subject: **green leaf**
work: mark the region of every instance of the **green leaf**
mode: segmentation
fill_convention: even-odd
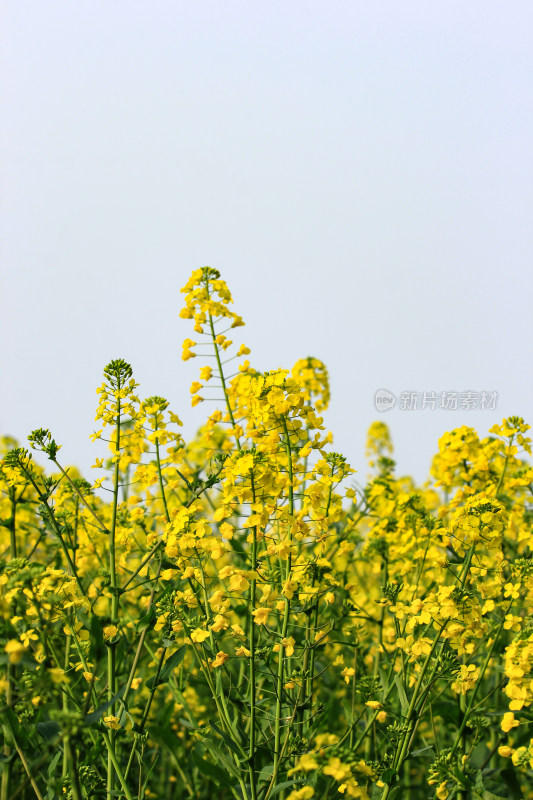
[[[166,683],[169,681],[172,671],[177,668],[183,659],[188,645],[183,645],[177,650],[167,659],[162,668],[156,683],[155,680],[155,676],[149,679],[146,683],[147,688],[151,689],[156,686]]]
[[[27,742],[27,736],[24,731],[20,726],[19,721],[12,708],[8,707],[3,707],[2,712],[8,724],[5,730],[5,739],[7,744],[14,745],[15,741],[24,749]]]
[[[196,724],[194,724],[189,721],[185,719],[180,717],[179,720],[180,724],[187,728],[192,730],[196,730],[199,726]]]
[[[391,768],[387,768],[381,775],[381,780],[385,783],[391,785],[398,781],[398,775],[397,771]]]
[[[149,779],[152,773],[159,758],[160,753],[156,753],[152,763],[147,773],[140,795],[140,797],[144,798],[146,789],[148,785]]]
[[[434,757],[435,753],[434,749],[431,745],[426,747],[412,751],[407,758]]]
[[[167,569],[178,569],[178,568],[177,564],[173,561],[170,560],[164,556],[162,559],[161,564],[161,568],[162,570]]]
[[[155,624],[156,618],[156,613],[155,609],[152,605],[148,612],[140,618],[137,624],[137,631],[140,632],[147,629],[151,629]]]
[[[37,732],[46,740],[48,741],[56,737],[61,731],[60,725],[56,721],[50,720],[45,720],[37,723],[36,728]]]
[[[500,775],[503,781],[503,784],[506,788],[507,797],[513,800],[521,800],[523,796],[514,766],[508,766],[501,770]]]
[[[155,728],[149,733],[153,738],[166,746],[174,756],[178,752],[181,745],[180,741],[174,732],[168,728],[153,727]]]
[[[168,678],[173,670],[180,664],[184,657],[187,650],[188,644],[183,644],[164,662],[160,677]]]
[[[237,779],[239,776],[239,771],[236,765],[217,747],[213,743],[209,743],[209,749],[211,754],[216,757],[217,761],[220,761],[225,767],[229,774],[233,775]]]
[[[243,556],[245,555],[245,551],[243,546],[240,541],[234,538],[234,539],[229,540],[230,547],[232,548],[234,552],[238,553],[239,555]]]
[[[59,796],[53,788],[51,784],[52,784],[54,780],[53,776],[56,769],[63,755],[62,749],[58,748],[57,752],[54,756],[49,765],[47,771],[49,788],[46,796],[46,800],[59,800]]]
[[[379,673],[380,681],[384,695],[386,696],[388,689],[389,685],[388,678],[388,671],[381,665],[379,668]]]
[[[401,796],[402,791],[403,793],[403,788],[400,784],[392,789],[388,796],[390,800],[395,800],[398,796],[399,800],[400,800]]]
[[[209,720],[209,724],[224,741],[231,750],[240,758],[242,754],[240,750],[234,741],[215,724],[213,721]]]
[[[395,676],[395,683],[398,691],[398,695],[400,702],[402,713],[404,715],[406,715],[409,708],[409,703],[406,695],[405,690],[399,676]]]
[[[126,685],[124,685],[111,699],[101,705],[94,711],[86,715],[82,723],[87,727],[90,727],[100,720],[106,710],[107,710],[119,700],[121,699],[125,691]]]
[[[209,776],[218,784],[229,787],[233,785],[234,781],[233,782],[227,772],[204,758],[195,749],[191,751],[192,759],[201,774]]]
[[[101,659],[103,658],[106,650],[103,640],[102,627],[102,622],[100,618],[95,615],[91,615],[89,623],[90,635],[89,640],[91,661],[92,660],[97,663]]]
[[[58,751],[53,758],[48,767],[47,773],[50,780],[59,762],[62,757],[62,750],[58,748]]]
[[[477,773],[474,790],[480,800],[504,800],[508,796],[505,788],[499,786],[493,788],[504,793],[500,794],[496,794],[488,789],[484,782],[484,777],[482,772],[480,769]]]
[[[274,763],[272,762],[264,767],[259,774],[258,778],[258,782],[270,781],[274,768]]]
[[[273,790],[270,795],[270,797],[273,797],[280,792],[290,787],[295,788],[293,789],[304,787],[302,786],[308,785],[309,781],[296,779],[289,781],[285,781],[277,785]]]
[[[450,700],[442,698],[432,703],[433,717],[439,716],[450,725],[456,725],[458,720],[458,705]]]

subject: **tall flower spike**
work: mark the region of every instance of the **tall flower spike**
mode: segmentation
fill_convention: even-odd
[[[194,320],[194,331],[198,334],[207,336],[212,341],[200,343],[188,338],[183,341],[182,360],[186,361],[197,356],[195,346],[211,343],[215,352],[207,357],[216,358],[216,371],[210,366],[203,366],[200,370],[200,381],[194,380],[190,388],[192,406],[196,406],[205,399],[199,392],[204,388],[204,383],[210,380],[213,375],[219,379],[227,403],[229,402],[228,389],[221,365],[229,360],[225,355],[234,342],[226,336],[227,330],[245,325],[242,318],[228,307],[233,301],[227,284],[221,279],[219,271],[210,267],[204,267],[193,272],[188,282],[180,291],[185,294],[185,306],[180,313],[180,317]],[[234,357],[238,357],[251,353],[243,343]],[[250,362],[246,361],[238,367],[241,373],[248,371]],[[227,328],[220,330],[219,322],[227,322]]]
[[[132,404],[139,402],[138,398],[133,392],[138,385],[134,379],[131,365],[121,359],[117,359],[110,362],[104,369],[104,383],[96,390],[100,400],[95,419],[102,419],[105,424],[115,424],[119,405],[122,413],[128,414],[133,418],[137,415]]]
[[[393,453],[393,445],[388,426],[383,421],[375,421],[370,426],[367,433],[366,446],[366,455],[369,461],[369,466],[374,467],[379,466],[383,467],[392,466],[391,457]]]
[[[305,401],[315,407],[318,412],[325,411],[329,405],[330,397],[329,378],[326,366],[323,362],[316,358],[312,357],[308,357],[303,359],[298,360],[292,369],[292,378],[300,385]]]
[[[233,301],[230,291],[225,281],[221,279],[219,271],[210,267],[203,267],[193,272],[188,282],[180,291],[185,294],[185,306],[180,313],[180,317],[187,319],[194,319],[195,323],[194,330],[198,333],[204,333],[204,327],[210,318],[214,320],[224,318],[231,322],[230,328],[234,328],[244,325],[242,318],[228,307]]]

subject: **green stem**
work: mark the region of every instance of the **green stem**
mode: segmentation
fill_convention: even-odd
[[[12,740],[16,751],[21,761],[25,771],[30,781],[38,800],[44,800],[42,795],[32,773],[28,762],[23,752],[18,743],[9,717],[5,714],[6,721],[9,728]]]
[[[223,727],[235,746],[238,750],[240,755],[243,759],[247,759],[247,755],[243,751],[239,741],[236,738],[230,721],[227,715],[227,709],[225,703],[225,698],[220,697],[208,668],[207,668],[195,642],[191,639],[191,633],[189,628],[183,617],[178,614],[178,616],[192,647],[199,666],[205,678],[216,706],[219,717]],[[240,763],[237,758],[236,753],[230,749],[230,752],[237,766],[240,767]]]
[[[67,480],[79,499],[88,510],[98,524],[104,533],[109,533],[109,532],[105,524],[100,518],[77,487],[68,474],[68,473],[54,457],[53,462],[58,468]]]
[[[69,633],[66,636],[64,665],[63,668],[66,675],[69,668],[70,649],[72,638]],[[66,778],[69,771],[69,758],[66,746],[63,752],[62,778]],[[68,712],[69,709],[68,696],[67,692],[63,692],[62,697],[62,707],[64,712]],[[70,616],[69,611],[66,616]]]
[[[61,545],[62,550],[74,577],[77,585],[82,595],[87,598],[87,594],[81,582],[75,565],[71,557],[56,520],[53,511],[48,504],[47,499],[41,492],[31,473],[30,473],[22,467],[21,468],[34,487],[43,506],[46,510],[49,521]]]
[[[255,574],[257,567],[257,526],[253,526],[252,531],[251,563],[252,577],[250,583],[249,610],[248,618],[249,626],[250,672],[250,695],[249,699],[250,711],[249,767],[251,794],[252,800],[257,800],[257,792],[255,772],[256,726],[256,674],[255,667],[256,637],[255,624],[253,620],[253,613],[256,603],[256,579]],[[256,502],[256,496],[253,470],[250,470],[250,474],[253,504]]]
[[[464,710],[462,721],[457,734],[451,751],[450,756],[454,754],[462,740],[462,738],[480,686],[485,673],[488,667],[497,642],[504,625],[506,616],[509,613],[512,606],[512,599],[499,625],[486,657],[475,686],[473,690],[468,704]]]
[[[12,761],[9,757],[11,753],[11,749],[6,740],[6,727],[4,724],[4,741],[3,754],[6,758],[2,765],[2,779],[0,791],[0,800],[8,800],[10,793],[12,774]],[[10,558],[14,560],[17,556],[16,525],[16,500],[15,489],[10,487],[9,491],[11,502],[11,517],[9,521],[10,543]],[[8,663],[6,669],[6,704],[9,709],[14,705],[14,679],[15,665]],[[11,616],[15,616],[15,604],[11,603]]]
[[[503,484],[504,478],[508,464],[510,453],[510,451],[514,437],[513,433],[510,438],[505,459],[504,466],[497,486],[496,493],[496,498],[500,497],[499,496],[500,490]]]
[[[135,732],[137,735],[134,740],[124,775],[124,778],[127,780],[133,761],[134,755],[137,749],[139,738],[143,733],[149,713],[158,684],[159,677],[164,663],[166,653],[165,648],[163,648],[157,667],[151,691],[144,710],[139,727]]]
[[[274,733],[274,775],[278,774],[281,764],[281,723],[283,700],[285,649],[284,645],[280,643],[276,691],[276,703]],[[292,453],[286,419],[282,417],[282,423],[284,430],[288,466],[289,484],[289,516],[294,514],[293,474]],[[287,637],[290,609],[290,599],[285,595],[284,610],[281,634],[281,641]],[[286,565],[284,581],[289,581],[291,568],[291,556],[289,551]]]
[[[136,569],[130,576],[124,584],[122,588],[122,592],[125,592],[129,586],[144,567],[152,558],[157,551],[164,545],[164,541],[161,539],[147,554]]]
[[[121,383],[118,383],[117,400],[115,464],[113,494],[112,519],[109,534],[109,565],[111,598],[110,611],[110,622],[114,625],[118,619],[118,601],[116,565],[116,529],[119,489],[120,467],[121,402],[120,395]],[[116,692],[116,646],[113,642],[107,650],[108,692],[108,701],[112,700]],[[115,754],[115,731],[110,729],[109,734],[110,748],[108,753],[107,800],[112,800],[115,784],[115,774],[113,768],[113,758]],[[111,703],[109,712],[111,716],[115,714],[115,704]]]
[[[288,719],[287,724],[287,731],[280,754],[280,763],[281,763],[289,743],[289,737],[295,720],[297,715],[298,708],[300,704],[304,687],[304,683],[303,680],[300,684],[297,697],[294,704],[292,713]],[[265,793],[260,800],[268,800],[273,792],[277,780],[278,770],[274,769],[269,783]]]
[[[447,619],[441,625],[433,641],[430,651],[427,655],[418,677],[408,710],[405,721],[407,728],[405,732],[399,741],[393,763],[393,767],[397,774],[401,768],[406,757],[409,745],[414,735],[418,722],[418,715],[416,711],[416,707],[424,678],[431,659],[440,640],[441,635],[449,620]],[[463,591],[466,583],[475,548],[473,545],[469,550],[464,564],[463,571],[460,581],[460,587]],[[388,784],[382,793],[381,800],[386,800],[392,788],[392,784]],[[433,675],[438,664],[434,664],[432,675]]]
[[[70,786],[72,793],[72,800],[82,800],[82,791],[78,774],[76,753],[75,749],[72,745],[70,734],[67,734],[64,739],[64,745],[67,762],[69,766]]]
[[[229,417],[233,428],[235,431],[235,421],[228,394],[227,387],[222,364],[220,357],[219,348],[216,339],[216,333],[214,327],[213,319],[211,314],[209,314],[209,323],[219,374]],[[238,450],[241,451],[241,446],[239,438],[236,434],[235,438]],[[209,298],[209,283],[207,278],[206,281],[206,290]]]
[[[315,638],[318,627],[319,605],[319,601],[317,598],[314,606],[306,622],[306,637],[310,650],[308,669],[309,673],[306,682],[306,690],[305,705],[309,707],[309,712],[306,716],[304,730],[306,734],[308,733],[311,711],[314,680],[316,650],[315,645]],[[328,493],[328,498],[325,510],[325,517],[328,518],[331,503],[333,488],[331,484]],[[312,576],[311,586],[315,586],[315,575]]]
[[[106,745],[110,759],[120,783],[122,789],[128,800],[134,800],[132,795],[125,781],[124,775],[120,766],[117,760],[114,748],[112,746],[110,738],[108,733],[104,730],[103,735],[104,741]]]
[[[409,743],[416,727],[417,719],[415,712],[417,702],[424,678],[431,659],[440,640],[440,637],[448,621],[447,619],[441,626],[424,661],[415,686],[405,720],[407,728],[399,741],[393,763],[393,769],[398,773],[405,759]],[[386,800],[392,788],[392,784],[387,784],[382,793],[381,800]]]
[[[386,606],[382,603],[378,626],[378,646],[376,655],[374,660],[373,671],[373,677],[375,683],[379,676],[379,671],[381,656],[383,645],[383,631]],[[387,555],[385,554],[382,560],[382,571],[383,575],[382,588],[383,593],[388,581],[388,564]],[[365,747],[365,753],[364,757],[366,761],[370,760],[372,744],[372,738],[370,737],[366,740]]]
[[[170,517],[168,509],[162,474],[160,456],[160,446],[157,437],[155,442],[156,448],[156,457],[158,476],[161,494],[165,512],[166,519],[168,524],[170,521]],[[159,430],[158,429],[157,424],[157,414],[155,420],[155,431]]]

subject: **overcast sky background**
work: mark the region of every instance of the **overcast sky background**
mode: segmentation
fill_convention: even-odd
[[[236,335],[252,347],[251,363],[260,370],[289,367],[300,357],[313,354],[328,364],[333,400],[325,418],[339,449],[365,479],[364,441],[369,424],[378,417],[391,425],[399,471],[424,479],[441,433],[467,423],[485,436],[491,424],[512,413],[533,421],[532,319],[533,283],[533,4],[528,1],[327,1],[139,0],[1,0],[1,154],[0,431],[24,440],[33,427],[49,427],[63,447],[62,460],[87,470],[104,446],[89,443],[103,366],[118,356],[131,362],[143,396],[167,396],[191,436],[208,408],[190,409],[189,387],[202,361],[181,362],[181,341],[192,334],[191,324],[177,317],[183,301],[179,291],[193,269],[207,264],[220,269],[247,324]],[[494,391],[499,394],[496,410],[374,410],[374,392],[382,387],[393,392]]]

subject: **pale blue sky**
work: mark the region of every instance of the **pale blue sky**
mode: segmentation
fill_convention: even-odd
[[[115,356],[131,361],[142,395],[166,395],[191,434],[207,408],[190,409],[189,390],[200,361],[180,362],[181,342],[192,330],[179,316],[180,289],[194,268],[208,264],[220,269],[248,326],[241,330],[258,370],[289,366],[308,353],[326,361],[331,375],[332,403],[325,420],[335,434],[335,446],[365,478],[364,442],[368,425],[380,415],[373,407],[374,391],[498,391],[496,411],[393,410],[381,416],[391,425],[400,472],[424,478],[441,433],[467,423],[484,433],[505,415],[518,414],[533,422],[532,340],[533,260],[533,6],[530,2],[290,1],[244,2],[1,0],[1,356],[0,430],[23,439],[33,427],[49,427],[63,447],[63,460],[87,469],[102,450],[89,442],[102,368]]]

